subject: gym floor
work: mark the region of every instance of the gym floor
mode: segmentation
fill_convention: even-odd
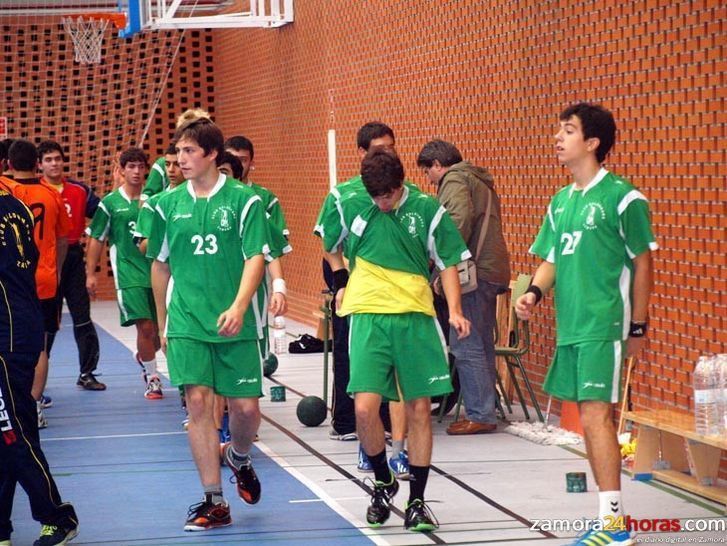
[[[503,432],[490,435],[451,437],[444,432],[452,417],[434,423],[434,455],[426,498],[441,525],[437,532],[426,536],[403,530],[403,508],[409,490],[405,483],[398,495],[390,520],[379,530],[368,529],[363,519],[369,499],[363,474],[356,472],[357,442],[330,441],[328,421],[313,429],[300,424],[294,411],[301,395],[323,395],[323,354],[281,356],[278,371],[265,381],[259,442],[255,444],[253,459],[264,490],[261,502],[249,507],[237,499],[228,469],[223,469],[223,487],[232,508],[233,526],[202,533],[185,533],[182,529],[188,507],[201,499],[200,485],[181,424],[183,417],[177,389],[165,382],[165,398],[160,401],[145,401],[138,366],[133,359],[135,329],[118,327],[118,312],[114,302],[94,302],[92,312],[102,344],[98,378],[109,385],[104,392],[85,392],[74,386],[78,371],[70,317],[66,314],[54,348],[47,392],[55,403],[45,411],[50,426],[41,432],[42,444],[64,500],[74,503],[80,519],[80,534],[72,544],[137,545],[196,544],[240,544],[349,545],[371,543],[382,545],[438,544],[517,544],[561,545],[569,543],[576,531],[552,530],[552,520],[578,520],[595,515],[598,503],[595,483],[582,453],[577,449],[539,445]],[[624,504],[631,519],[659,519],[699,519],[696,525],[724,525],[724,507],[658,483],[633,481],[623,475]],[[14,545],[26,546],[38,537],[39,525],[31,519],[26,495],[19,486],[14,507]],[[724,531],[690,532],[673,533],[648,532],[639,534],[639,543],[726,543]],[[588,493],[566,493],[565,473],[587,472]],[[286,386],[286,402],[270,402],[269,390],[272,385]],[[309,327],[288,322],[288,335],[313,333]],[[543,530],[530,530],[538,521]]]

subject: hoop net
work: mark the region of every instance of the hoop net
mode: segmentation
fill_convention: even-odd
[[[101,60],[102,46],[105,32],[111,20],[110,18],[92,17],[80,16],[76,18],[68,17],[61,19],[66,32],[71,38],[74,44],[75,56],[75,61],[83,65],[94,64],[99,64]]]

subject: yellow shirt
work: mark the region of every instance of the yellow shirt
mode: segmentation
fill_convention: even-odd
[[[422,275],[389,269],[379,266],[357,257],[355,267],[351,275],[345,291],[342,306],[336,313],[340,316],[358,313],[394,314],[417,312],[436,317],[433,304],[433,296],[427,280]]]

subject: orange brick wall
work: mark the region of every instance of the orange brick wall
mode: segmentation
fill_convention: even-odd
[[[74,62],[73,44],[66,35],[58,18],[16,17],[0,17],[3,71],[2,82],[6,99],[0,108],[0,115],[8,118],[9,137],[25,138],[37,143],[46,138],[57,140],[64,146],[68,157],[67,174],[92,186],[101,198],[110,190],[113,155],[131,145],[141,146],[153,160],[163,152],[173,132],[175,118],[185,107],[214,104],[212,74],[206,69],[212,62],[210,33],[205,31],[143,33],[129,40],[120,40],[110,28],[106,31],[101,64],[86,66]],[[108,255],[101,260],[100,299],[115,299],[115,293]],[[174,69],[167,80],[168,68],[178,50],[179,54]]]
[[[309,323],[322,286],[319,242],[311,233],[317,211],[328,188],[326,130],[337,129],[338,172],[341,181],[356,173],[355,132],[362,123],[377,118],[393,126],[409,177],[432,192],[414,166],[417,151],[431,137],[441,137],[456,143],[466,158],[493,171],[503,203],[504,223],[515,272],[532,272],[537,262],[526,254],[551,195],[568,180],[568,173],[556,163],[552,145],[561,108],[577,100],[601,101],[615,113],[619,128],[618,140],[607,167],[631,179],[650,198],[654,225],[661,249],[655,256],[655,289],[652,301],[650,344],[633,376],[634,407],[691,407],[690,369],[700,353],[725,352],[727,305],[725,301],[725,177],[727,173],[725,129],[725,4],[717,1],[547,2],[330,2],[311,0],[296,3],[296,23],[277,30],[214,30],[217,120],[227,134],[243,133],[257,146],[254,179],[276,191],[288,216],[294,253],[285,260],[293,316]],[[553,348],[555,324],[548,300],[533,323],[532,351],[526,362],[531,377],[541,384]]]

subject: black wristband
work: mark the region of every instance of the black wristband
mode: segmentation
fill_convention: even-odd
[[[645,337],[647,330],[647,323],[645,322],[639,323],[631,321],[629,328],[629,337]]]
[[[543,296],[541,289],[536,285],[530,285],[526,291],[525,293],[533,293],[536,297],[535,305],[536,304],[537,305],[542,298]]]
[[[333,272],[333,293],[335,294],[341,289],[346,287],[349,279],[349,272],[344,268]]]

